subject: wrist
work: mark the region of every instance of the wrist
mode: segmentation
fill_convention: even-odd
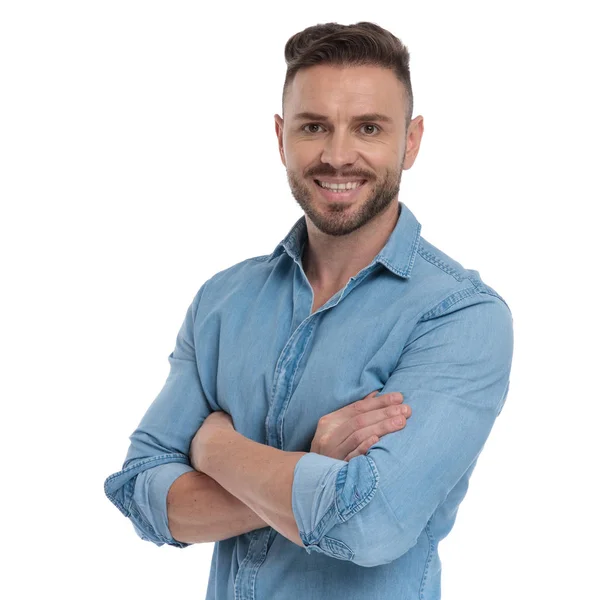
[[[199,446],[199,450],[195,458],[198,466],[194,468],[214,478],[215,457],[219,457],[224,451],[225,446],[230,443],[235,436],[239,435],[234,429],[222,428],[213,428],[207,436],[203,437]]]

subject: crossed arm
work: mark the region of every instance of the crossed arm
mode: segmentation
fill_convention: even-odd
[[[192,316],[180,334],[175,352],[170,357],[172,369],[167,383],[131,437],[132,443],[122,470],[106,479],[105,492],[125,516],[130,517],[142,539],[179,545],[201,541],[215,541],[269,525],[296,544],[368,567],[392,561],[412,547],[436,508],[475,462],[506,396],[512,356],[512,320],[506,305],[485,293],[457,300],[454,304],[440,303],[440,315],[431,311],[428,319],[419,322],[381,393],[401,391],[413,412],[413,427],[385,436],[364,454],[347,462],[311,452],[287,452],[251,441],[233,430],[208,437],[196,467],[189,466],[190,441],[219,407],[206,405],[195,364]]]
[[[186,543],[217,541],[270,525],[294,543],[301,544],[291,504],[291,487],[295,465],[305,452],[284,452],[249,440],[235,431],[231,416],[221,411],[215,411],[207,417],[192,439],[189,455],[190,462],[197,472],[184,475],[174,482],[167,496],[168,526],[175,540]],[[404,399],[401,394],[388,394],[378,397],[376,389],[366,397],[329,414],[326,421],[320,420],[310,450],[329,457],[344,456],[346,461],[366,451],[382,436],[403,428],[411,413],[409,405],[400,406]],[[210,515],[212,521],[203,524],[204,514]],[[288,512],[282,514],[278,507],[281,502]],[[275,495],[269,492],[274,485]],[[286,486],[279,495],[281,485]],[[276,515],[268,517],[274,510]],[[279,515],[284,516],[281,524]]]
[[[306,452],[288,452],[255,442],[236,432],[234,428],[213,428],[207,422],[205,441],[191,457],[193,466],[200,472],[185,473],[172,484],[167,497],[167,510],[171,535],[180,542],[191,543],[221,540],[264,527],[270,526],[296,544],[302,546],[292,509],[291,494],[294,469],[297,462]]]
[[[214,542],[234,537],[269,525],[243,502],[223,488],[219,483],[204,473],[192,471],[182,475],[175,480],[168,491],[167,500],[168,527],[174,539],[186,544]]]

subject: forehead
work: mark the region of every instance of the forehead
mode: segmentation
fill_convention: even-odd
[[[374,66],[351,66],[317,65],[298,71],[286,95],[286,113],[292,114],[303,111],[316,112],[333,116],[343,114],[375,112],[384,113],[395,119],[400,119],[404,110],[404,99],[403,86],[392,70]]]

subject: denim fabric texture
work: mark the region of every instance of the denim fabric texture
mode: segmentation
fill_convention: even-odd
[[[212,600],[285,600],[294,599],[363,600],[435,600],[441,597],[441,564],[437,546],[452,528],[478,458],[507,397],[513,350],[513,318],[506,301],[481,279],[479,272],[464,267],[420,236],[421,226],[406,204],[399,202],[400,218],[380,254],[312,315],[313,291],[302,268],[302,253],[308,236],[303,215],[271,254],[247,259],[214,275],[201,286],[188,309],[171,354],[169,378],[133,433],[122,469],[105,479],[104,492],[144,540],[183,548],[190,545],[174,540],[168,528],[166,498],[170,485],[191,468],[188,457],[190,442],[205,418],[216,409],[231,414],[236,430],[248,438],[282,450],[307,452],[295,466],[292,490],[292,507],[304,549],[267,527],[215,543],[206,598]],[[385,435],[366,452],[347,462],[308,452],[320,418],[373,392],[401,392],[413,412],[404,429]]]

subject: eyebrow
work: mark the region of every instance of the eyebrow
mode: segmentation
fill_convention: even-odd
[[[361,121],[377,121],[389,123],[392,123],[392,119],[384,114],[378,113],[367,113],[352,118],[352,122]],[[296,121],[303,120],[307,120],[328,122],[330,120],[326,116],[310,112],[302,112],[294,115],[293,119]]]

